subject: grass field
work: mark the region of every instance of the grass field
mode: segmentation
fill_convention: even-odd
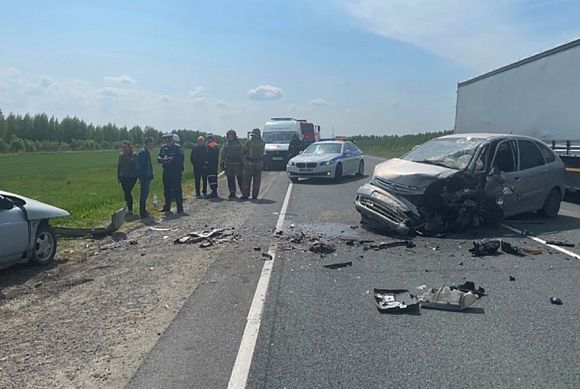
[[[55,219],[53,225],[72,227],[93,227],[107,225],[112,212],[124,206],[124,198],[122,190],[116,179],[116,169],[119,151],[84,151],[73,152],[6,155],[0,155],[0,189],[19,194],[65,209],[71,213],[71,217]],[[151,203],[154,195],[158,195],[160,206],[163,201],[163,195],[161,178],[162,174],[160,165],[153,160],[154,174],[148,208],[152,207]],[[184,197],[190,197],[193,190],[193,175],[187,154],[183,181]],[[139,184],[138,182],[133,191],[135,210],[138,210]],[[152,150],[152,158],[157,155],[158,150]]]
[[[364,146],[359,146],[365,154],[374,156],[378,157],[393,158],[397,158],[401,156],[410,150],[410,148],[402,148],[400,149],[388,150],[383,147],[379,145],[376,146],[372,145],[366,145]]]

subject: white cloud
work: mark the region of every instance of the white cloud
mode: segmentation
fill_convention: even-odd
[[[252,100],[274,100],[282,98],[284,95],[284,91],[280,88],[275,86],[264,84],[257,87],[248,91],[248,98]]]
[[[158,101],[162,102],[163,103],[167,103],[171,101],[171,97],[167,95],[163,95],[159,97]]]
[[[308,102],[308,105],[312,107],[329,107],[333,105],[332,103],[323,98],[319,97],[313,99]]]
[[[202,86],[198,86],[193,88],[193,90],[189,92],[189,95],[192,100],[193,104],[198,105],[202,105],[204,104],[206,100],[205,93],[206,88]]]
[[[228,107],[228,104],[225,102],[221,100],[215,103],[215,107],[218,108],[223,109]]]
[[[109,97],[119,97],[127,95],[127,91],[128,90],[119,88],[111,87],[105,87],[100,89],[99,89],[98,93],[100,96]]]
[[[108,76],[104,78],[105,82],[112,83],[123,84],[132,85],[136,84],[136,80],[129,76],[125,74],[120,75],[122,76]]]
[[[337,4],[351,16],[364,28],[376,34],[413,45],[427,51],[477,70],[486,70],[511,62],[529,54],[545,44],[538,45],[538,41],[530,38],[530,26],[523,23],[521,18],[514,17],[517,13],[532,5],[530,0],[378,0],[336,0]]]
[[[43,77],[40,81],[39,85],[44,88],[48,88],[54,85],[54,82],[52,78],[50,77]]]

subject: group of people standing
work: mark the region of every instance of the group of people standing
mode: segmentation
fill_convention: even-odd
[[[257,199],[260,188],[265,144],[261,137],[261,132],[257,128],[251,131],[249,140],[242,144],[235,130],[229,130],[221,151],[213,133],[207,134],[207,140],[201,135],[191,149],[190,161],[193,167],[196,197],[218,198],[218,170],[224,170],[227,178],[230,199],[237,198],[237,185],[240,189],[242,199]],[[123,141],[118,163],[117,178],[122,187],[128,212],[133,214],[133,202],[132,191],[137,181],[140,181],[140,193],[139,214],[141,218],[151,217],[145,208],[153,175],[150,151],[156,146],[153,138],[146,138],[143,147],[138,154],[134,154],[131,144],[127,141]],[[170,212],[172,201],[175,201],[177,213],[183,213],[182,175],[184,170],[184,152],[178,134],[163,134],[163,144],[156,159],[163,167],[164,204],[161,212]],[[207,194],[208,184],[211,192]]]

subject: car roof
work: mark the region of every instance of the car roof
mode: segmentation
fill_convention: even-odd
[[[540,139],[528,136],[514,134],[494,133],[457,133],[443,136],[436,139],[455,139],[470,138],[486,140],[491,140],[504,138],[523,139],[529,140],[542,141]]]

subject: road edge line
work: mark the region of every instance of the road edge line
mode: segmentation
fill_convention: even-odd
[[[524,231],[519,230],[515,228],[505,224],[502,224],[503,227],[513,232],[518,233],[527,237],[537,242],[553,249],[559,251],[564,254],[568,255],[578,260],[580,260],[580,255],[568,250],[558,246],[549,244],[544,240],[535,236],[524,233]]]
[[[246,387],[248,377],[259,332],[267,292],[270,278],[276,256],[276,244],[274,243],[269,248],[268,252],[272,259],[265,261],[261,273],[251,305],[249,311],[246,324],[240,345],[228,385],[229,389],[237,389]],[[280,231],[283,230],[284,221],[293,185],[290,181],[276,225],[276,230]]]

